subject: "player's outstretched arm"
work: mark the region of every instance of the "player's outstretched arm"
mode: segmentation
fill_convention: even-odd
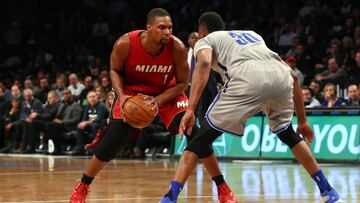
[[[192,76],[192,82],[190,92],[189,105],[189,109],[195,111],[199,100],[202,93],[207,83],[211,69],[212,55],[212,50],[207,48],[203,48],[198,51],[196,55],[196,59],[197,59],[193,75]]]
[[[198,102],[203,91],[209,78],[209,75],[211,70],[212,54],[212,50],[207,48],[203,48],[198,51],[196,56],[197,60],[192,78],[192,83],[190,93],[189,103],[189,107],[187,111],[183,117],[180,124],[179,134],[181,139],[187,128],[187,134],[191,134],[192,128],[195,122],[195,115],[194,113],[196,109]]]
[[[303,96],[302,96],[300,83],[296,74],[292,69],[291,71],[291,76],[292,76],[294,80],[293,87],[293,100],[294,102],[297,119],[298,125],[297,132],[301,134],[307,144],[307,145],[311,145],[312,142],[314,138],[314,134],[310,126],[307,121],[306,116],[304,105]]]

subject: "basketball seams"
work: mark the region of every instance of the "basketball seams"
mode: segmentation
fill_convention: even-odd
[[[130,102],[135,105],[139,107],[139,109],[141,109],[144,113],[145,111],[145,115],[146,114],[150,117],[154,117],[154,116],[149,114],[147,111],[143,110],[142,106],[141,106],[134,102],[130,100],[126,101],[129,102]]]
[[[138,125],[132,127],[139,128],[143,128],[138,126],[143,126],[143,124],[147,122],[140,120],[139,120],[133,117],[133,115],[129,112],[125,110],[125,111],[127,114],[127,116],[126,116],[128,120],[128,121],[132,122],[133,125],[136,124]]]
[[[132,120],[137,122],[139,122],[137,121],[143,122],[147,121],[145,120],[140,119],[140,120],[135,117],[134,114],[133,114],[125,109],[124,110],[126,114],[125,113],[126,116],[124,117],[131,117],[129,118],[134,119]],[[141,110],[143,111],[142,108]]]
[[[146,105],[144,101],[143,103],[143,97],[139,96],[134,96],[136,97],[131,98],[125,102],[124,109],[123,109],[125,114],[123,118],[128,119],[129,123],[132,123],[132,126],[138,128],[142,128],[147,126],[153,122],[154,118],[154,116],[149,113],[150,109]],[[136,109],[136,111],[135,112],[131,109]],[[151,121],[150,123],[148,122]]]

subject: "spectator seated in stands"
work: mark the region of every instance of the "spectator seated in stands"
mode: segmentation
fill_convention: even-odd
[[[31,89],[33,93],[33,95],[37,95],[38,94],[40,90],[39,87],[34,85],[31,79],[25,79],[24,84],[24,89]]]
[[[344,101],[341,99],[337,97],[337,93],[335,85],[331,83],[329,83],[325,85],[324,90],[324,100],[322,104],[322,107],[332,108],[336,107],[340,107],[344,105],[345,105]]]
[[[315,98],[313,97],[313,93],[311,89],[309,87],[305,86],[302,87],[302,92],[304,103],[305,108],[310,108],[321,107],[321,103]]]
[[[5,101],[9,100],[11,97],[11,93],[9,89],[7,88],[4,82],[0,80],[0,87],[3,91],[4,93]]]
[[[81,93],[85,88],[85,86],[77,80],[79,79],[75,73],[71,73],[69,76],[69,85],[68,89],[70,90],[72,95],[73,95],[73,99],[77,101],[79,98]]]
[[[330,83],[338,84],[342,85],[347,75],[344,69],[339,68],[337,61],[336,62],[335,58],[330,58],[328,61],[328,69],[317,75],[316,75],[315,79],[327,83],[332,82]]]
[[[8,108],[4,109],[3,119],[2,120],[4,127],[4,147],[0,149],[0,153],[3,153],[14,152],[18,146],[21,135],[20,126],[19,128],[20,122],[19,123],[20,117],[20,102],[18,98],[14,97],[13,97],[9,99],[10,107],[11,108]]]
[[[64,78],[60,77],[59,76],[56,80],[55,87],[55,91],[60,99],[61,101],[63,97],[63,92],[65,88],[65,83]]]
[[[39,80],[39,86],[40,88],[38,93],[36,94],[35,95],[36,98],[40,100],[43,104],[45,104],[48,98],[48,93],[50,90],[50,88],[47,78],[44,77]]]
[[[23,100],[23,97],[21,93],[21,91],[19,87],[20,86],[14,85],[12,85],[10,91],[11,89],[10,94],[11,94],[10,96],[11,100],[12,98],[17,98],[20,103],[20,105]],[[11,102],[10,98],[5,105],[4,109],[5,108],[6,109],[7,108],[11,108]]]
[[[76,146],[73,151],[69,152],[72,155],[79,155],[84,154],[85,150],[84,151],[85,142],[90,138],[91,140],[95,138],[96,133],[100,126],[103,120],[105,120],[108,115],[108,111],[104,103],[98,101],[98,97],[97,99],[96,94],[94,91],[89,91],[87,95],[87,98],[88,104],[84,106],[82,118],[81,122],[77,125],[76,142]]]
[[[19,120],[20,120],[20,109],[21,103],[23,100],[19,86],[15,85],[12,85],[10,91],[9,90],[10,95],[8,97],[4,102],[2,109],[3,113],[3,119],[4,121],[2,123],[3,127],[4,135],[3,141],[6,146],[4,146],[4,148],[8,148],[10,141],[13,148],[17,148],[19,143],[19,139],[21,138],[21,128]],[[10,150],[5,150],[6,153]],[[0,123],[0,130],[2,129]],[[16,102],[12,100],[16,99]],[[10,151],[14,151],[16,150],[12,150]],[[13,106],[15,105],[16,107]]]
[[[108,117],[107,119],[103,120],[99,129],[97,130],[95,138],[93,139],[91,143],[86,144],[86,148],[88,149],[93,148],[99,143],[103,135],[106,133],[107,127],[110,121]],[[111,91],[107,93],[106,98],[105,105],[108,111],[109,113],[111,109],[111,105],[114,97],[114,93]],[[100,87],[102,88],[101,85]]]
[[[43,109],[43,105],[40,100],[36,99],[33,95],[33,91],[30,89],[26,89],[23,91],[23,95],[24,99],[21,104],[20,115],[20,125],[22,128],[22,139],[21,141],[19,150],[16,151],[16,153],[30,153],[34,151],[34,140],[30,134],[30,127],[32,120],[32,116],[30,115],[38,114],[42,113]]]
[[[352,84],[348,86],[348,98],[345,100],[346,106],[353,107],[360,107],[360,103],[359,88],[357,85],[353,84]]]
[[[64,133],[68,133],[76,130],[76,125],[80,122],[81,118],[82,109],[80,105],[73,100],[70,90],[64,88],[63,92],[63,103],[59,107],[56,115],[54,120],[46,125],[45,130],[45,135],[49,140],[50,145],[48,151],[51,154],[61,154],[61,147],[64,143],[65,136]],[[51,146],[55,146],[51,150]]]
[[[106,94],[105,89],[101,86],[100,85],[96,87],[95,90],[96,96],[99,102],[106,103]]]
[[[324,100],[324,97],[322,93],[323,93],[322,90],[322,82],[315,79],[313,79],[310,84],[309,88],[311,89],[313,93],[313,97],[316,98],[321,104]]]
[[[30,130],[29,137],[30,143],[35,143],[35,141],[39,139],[39,136],[40,132],[44,130],[47,124],[55,119],[60,103],[59,102],[59,98],[55,91],[50,91],[47,96],[47,103],[42,113],[33,112],[29,116],[31,120]],[[33,151],[33,147],[31,151],[32,153]],[[40,149],[44,151],[44,148]]]
[[[346,69],[349,77],[348,81],[349,79],[350,84],[353,84],[360,85],[360,49],[356,52],[355,59],[356,64],[348,67]],[[360,27],[359,25],[359,29],[360,31]]]
[[[5,98],[5,93],[4,89],[0,86],[0,148],[3,148],[4,146],[4,142],[5,138],[4,133],[4,117],[5,105],[7,101],[6,96]]]
[[[82,106],[86,105],[87,103],[88,105],[88,102],[86,98],[89,91],[93,90],[94,86],[93,88],[93,81],[92,76],[89,75],[85,77],[83,81],[84,87],[85,87],[82,91],[79,97],[79,101]]]
[[[110,80],[108,76],[103,76],[101,77],[100,78],[100,83],[103,88],[104,88],[105,92],[107,92],[111,91],[112,87]]]

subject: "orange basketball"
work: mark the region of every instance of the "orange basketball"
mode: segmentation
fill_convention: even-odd
[[[154,112],[151,108],[151,106],[148,106],[146,100],[144,100],[144,96],[140,95],[137,95],[130,98],[125,102],[123,110],[124,110],[124,117],[127,123],[131,126],[135,128],[144,128],[146,127],[152,123],[155,117],[154,116]]]

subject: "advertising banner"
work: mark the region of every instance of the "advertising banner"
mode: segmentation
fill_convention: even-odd
[[[308,120],[315,134],[315,138],[310,148],[316,158],[331,160],[360,160],[360,116],[340,116],[307,116]],[[267,120],[264,116],[259,115],[253,117],[248,120],[243,138],[225,133],[216,140],[213,144],[214,150],[217,156],[248,158],[277,158],[294,159],[293,155],[288,147],[278,139],[276,135],[270,132]],[[177,136],[175,143],[175,149],[174,153],[178,155],[181,154],[186,145],[185,139],[181,141]],[[297,126],[296,122],[296,118],[294,118],[293,124],[295,131]]]

